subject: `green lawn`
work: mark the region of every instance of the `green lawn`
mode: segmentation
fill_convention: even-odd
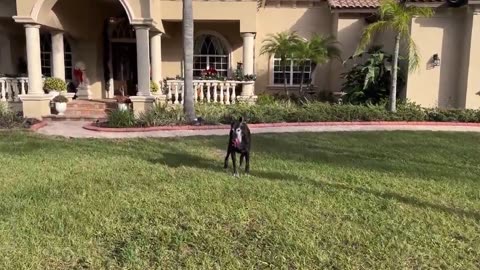
[[[119,140],[115,141],[48,138],[29,133],[15,132],[0,132],[0,269],[212,269],[421,269],[480,269],[480,134],[467,134],[414,132],[299,134],[253,135],[252,176],[233,177],[222,169],[226,137]]]

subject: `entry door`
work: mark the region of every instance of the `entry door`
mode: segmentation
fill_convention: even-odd
[[[136,95],[137,91],[137,82],[138,78],[137,73],[137,68],[136,43],[122,43],[116,42],[112,44],[112,54],[113,76],[114,82],[115,92],[123,91],[125,95],[130,95],[128,96]]]

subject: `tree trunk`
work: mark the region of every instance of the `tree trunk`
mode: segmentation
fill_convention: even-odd
[[[303,86],[305,71],[306,66],[305,63],[302,64],[301,79],[299,87],[299,93],[302,98],[304,96],[303,91]]]
[[[396,112],[396,103],[397,89],[398,67],[398,63],[400,44],[400,37],[401,39],[400,33],[397,33],[396,37],[395,38],[395,49],[393,57],[392,70],[392,78],[391,82],[390,95],[389,110],[392,112]]]
[[[284,84],[284,90],[287,97],[288,99],[289,97],[289,93],[287,85],[287,81],[286,68],[286,62],[288,61],[282,61],[283,78]]]
[[[196,119],[193,96],[193,57],[194,43],[193,36],[194,28],[193,15],[192,0],[183,0],[183,29],[184,71],[184,112],[186,116],[186,120],[190,123],[194,122]]]

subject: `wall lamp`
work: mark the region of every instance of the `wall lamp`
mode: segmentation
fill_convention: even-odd
[[[438,55],[439,54],[434,54],[432,58],[432,63],[433,67],[437,67],[440,66],[441,61]]]

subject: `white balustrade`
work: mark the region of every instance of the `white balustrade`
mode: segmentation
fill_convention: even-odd
[[[28,77],[19,77],[15,78],[9,77],[0,77],[0,101],[9,102],[13,102],[20,101],[19,96],[28,93]]]
[[[236,104],[236,87],[246,82],[239,81],[228,81],[206,80],[194,80],[192,92],[194,102],[218,103],[225,104]],[[167,96],[167,102],[170,104],[184,104],[184,80],[166,80]]]

